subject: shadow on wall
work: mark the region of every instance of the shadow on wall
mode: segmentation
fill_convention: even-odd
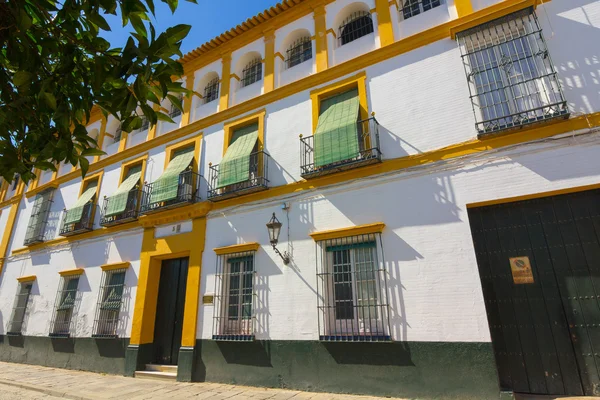
[[[410,349],[408,343],[399,343],[390,345],[390,343],[353,343],[331,342],[322,342],[324,346],[337,364],[365,365],[384,366],[382,365],[395,366],[414,366],[411,356]]]
[[[216,342],[219,349],[227,364],[235,364],[260,367],[272,367],[270,351],[270,343],[265,341],[255,341],[246,343],[226,342]]]

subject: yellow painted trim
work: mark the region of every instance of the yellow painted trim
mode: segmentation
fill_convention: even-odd
[[[265,35],[264,42],[265,40],[265,52],[263,85],[264,93],[271,92],[275,87],[275,35],[272,33],[268,33],[270,34]]]
[[[17,278],[17,281],[21,283],[27,282],[31,282],[36,280],[37,279],[36,275],[28,275],[30,276],[25,276]]]
[[[333,29],[331,28],[327,29],[326,32],[328,34],[332,34],[334,38],[338,39],[337,38],[337,35]]]
[[[284,57],[280,52],[276,52],[274,56],[279,58],[283,61],[285,61],[285,59]]]
[[[385,227],[385,223],[381,222],[369,224],[339,229],[315,232],[309,234],[313,239],[315,241],[319,241],[343,238],[346,237],[370,234],[381,233]]]
[[[107,119],[103,115],[102,117],[100,130],[97,143],[97,148],[101,150],[102,150],[104,141],[104,138],[106,134]],[[100,160],[101,156],[95,156],[94,159],[94,163],[98,162]],[[53,176],[52,180],[56,179],[56,175],[53,175]]]
[[[345,92],[354,88],[358,89],[361,119],[367,119],[369,114],[368,111],[368,105],[366,85],[366,72],[363,71],[355,75],[342,80],[311,91],[310,94],[312,106],[312,120],[313,134],[316,130],[320,113],[320,104],[323,99]]]
[[[91,220],[94,221],[97,209],[96,205],[100,202],[99,196],[104,170],[101,171],[85,177],[82,181],[80,187],[79,197],[81,196],[89,183],[90,182],[95,180],[97,181],[96,192],[93,203],[92,211],[91,216]]]
[[[31,184],[29,188],[28,188],[29,190],[34,189],[36,188],[39,183],[39,180],[41,176],[41,170],[37,168],[35,168],[33,172],[35,174],[35,178],[31,181]]]
[[[157,124],[151,125],[148,131],[147,140],[148,141],[154,139],[156,136],[158,122],[157,120]],[[154,111],[158,111],[160,110],[160,106],[157,104],[153,104],[153,109]]]
[[[236,81],[240,81],[242,79],[236,75],[238,74],[232,73],[230,75],[230,79],[232,78],[238,80]]]
[[[17,197],[14,197],[14,200],[11,205],[10,209],[9,214],[0,245],[0,276],[2,276],[2,272],[3,268],[6,258],[11,237],[12,237],[19,208],[21,196]]]
[[[504,16],[521,10],[530,7],[536,8],[540,0],[505,0],[505,1],[491,6],[477,12],[478,13],[468,13],[465,18],[459,18],[459,22],[450,28],[450,35],[453,40],[456,38],[456,34],[462,31],[475,27]]]
[[[122,131],[120,140],[119,145],[118,152],[121,152],[125,150],[129,134],[129,132]]]
[[[206,217],[193,219],[193,227],[191,232],[159,239],[154,239],[154,228],[146,228],[143,235],[139,277],[134,309],[130,343],[135,344],[153,343],[161,265],[162,260],[184,257],[189,257],[188,272],[184,310],[184,320],[182,330],[182,346],[195,347],[202,259],[202,254],[204,250],[206,226]]]
[[[59,271],[59,274],[64,277],[65,276],[79,276],[83,274],[84,273],[84,269],[80,268],[76,268],[76,269],[67,270]]]
[[[253,251],[257,251],[260,247],[259,243],[254,242],[252,243],[247,243],[227,246],[223,247],[215,248],[212,250],[218,255],[222,255],[236,253],[246,252]]]
[[[190,147],[194,146],[194,150],[193,171],[197,174],[199,170],[200,158],[201,143],[202,137],[202,133],[198,133],[198,136],[187,139],[170,145],[166,147],[165,151],[166,157],[165,155],[164,169],[166,169],[172,158],[175,152],[184,148]]]
[[[223,55],[222,60],[222,69],[220,91],[219,108],[219,112],[223,112],[229,108],[230,79],[231,69],[231,53]]]
[[[44,184],[42,190],[37,190],[33,189],[24,194],[26,198],[30,198],[38,194],[43,190],[52,189],[56,190],[58,187],[58,183],[56,182],[49,182],[48,184]]]
[[[266,113],[265,108],[254,113],[224,124],[223,156],[224,156],[229,146],[235,130],[256,122],[258,122],[258,151],[262,151],[264,148],[264,121]]]
[[[473,8],[471,0],[455,0],[455,5],[458,16],[458,18],[460,18],[473,13]]]
[[[9,184],[8,182],[3,180],[1,184],[0,185],[0,206],[4,201],[8,190]]]
[[[378,32],[380,39],[380,43],[381,47],[383,47],[394,43],[394,36],[392,22],[391,17],[389,0],[375,0],[376,6],[377,17],[378,25]]]
[[[316,59],[316,67],[317,73],[324,71],[328,69],[328,45],[326,33],[327,32],[326,21],[326,10],[324,5],[319,5],[314,11],[313,15],[315,27],[315,37]]]
[[[129,261],[125,262],[115,263],[102,265],[101,267],[103,271],[111,271],[121,269],[126,269],[130,267],[131,263]]]
[[[193,94],[188,97],[184,97],[184,101],[183,108],[184,108],[181,120],[181,127],[189,124],[192,105],[194,95]],[[191,74],[186,77],[186,88],[193,90],[194,88],[195,74]]]
[[[121,163],[121,168],[119,181],[119,185],[121,185],[125,179],[125,175],[126,176],[130,168],[134,166],[141,165],[141,173],[140,180],[143,185],[144,181],[147,160],[149,155],[147,153],[137,158],[126,162]]]

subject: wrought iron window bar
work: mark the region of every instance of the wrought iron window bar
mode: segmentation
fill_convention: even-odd
[[[99,293],[96,309],[92,337],[95,338],[117,338],[120,319],[120,314],[123,302],[124,292],[126,288],[125,283],[126,269],[115,269],[117,270],[105,271],[103,274],[103,278]]]
[[[256,284],[255,251],[249,251],[218,256],[217,261],[215,280],[215,298],[213,322],[213,334],[212,339],[218,341],[251,341],[255,340],[256,308]]]
[[[352,14],[344,20],[344,21],[340,26],[338,32],[339,32],[338,39],[340,46],[344,45],[374,32],[372,17],[370,13],[365,11],[360,11]]]
[[[182,113],[182,111],[173,104],[171,104],[171,109],[169,115],[172,118],[174,118],[181,115]],[[183,102],[183,97],[179,97],[180,102]]]
[[[375,117],[357,121],[358,143],[359,150],[353,157],[335,162],[330,164],[319,166],[315,164],[315,154],[314,135],[306,137],[300,136],[300,142],[301,176],[305,178],[310,178],[322,175],[330,174],[371,164],[381,162],[382,154],[380,150],[379,133],[379,125]],[[339,144],[332,144],[332,147],[339,146]]]
[[[94,199],[83,206],[82,217],[76,222],[70,223],[66,223],[67,217],[69,212],[73,212],[73,210],[64,210],[64,214],[63,219],[59,233],[62,236],[70,236],[79,234],[93,230],[94,218],[96,206]]]
[[[243,158],[239,158],[230,162],[236,164],[229,167],[231,170],[241,169],[244,164],[248,163],[248,168],[249,172],[247,180],[226,186],[219,187],[220,172],[221,164],[213,165],[209,163],[209,177],[208,200],[215,201],[219,201],[267,189],[269,181],[268,176],[269,155],[263,151],[257,151],[249,155],[249,160]]]
[[[61,288],[57,293],[53,315],[50,324],[51,329],[50,330],[49,336],[67,338],[71,335],[72,322],[76,307],[79,303],[80,299],[80,293],[78,289],[79,276],[66,276],[61,279]]]
[[[113,143],[115,143],[120,142],[122,135],[122,128],[120,125],[115,131],[113,138]]]
[[[319,340],[329,342],[391,342],[390,316],[387,283],[387,272],[384,267],[381,234],[365,234],[316,242],[317,262],[317,301],[319,333]]]
[[[311,59],[312,59],[312,42],[310,37],[303,37],[293,43],[286,52],[286,58],[285,63],[286,69],[288,69]]]
[[[25,246],[29,246],[35,244],[45,242],[45,231],[51,206],[53,202],[52,197],[53,188],[38,194],[38,196],[48,196],[47,198],[42,197],[42,202],[38,203],[36,198],[32,212],[26,232],[24,243]]]
[[[107,216],[106,212],[111,199],[110,197],[105,197],[102,209],[102,215],[100,221],[100,226],[111,226],[132,221],[137,219],[138,215],[140,200],[143,192],[138,188],[133,188],[128,194],[125,208],[123,212]]]
[[[213,101],[218,99],[219,91],[219,80],[218,78],[214,78],[205,86],[204,90],[203,103],[206,104]]]
[[[469,86],[470,96],[479,136],[515,128],[555,118],[569,118],[568,106],[536,15],[531,7],[456,34]]]
[[[243,88],[248,86],[254,83],[262,80],[262,62],[260,58],[256,58],[247,65],[242,72],[242,77],[240,81],[240,87]]]
[[[180,173],[177,194],[175,198],[165,201],[153,201],[152,194],[156,187],[156,182],[145,184],[142,193],[142,199],[140,211],[140,214],[146,214],[183,206],[187,204],[194,203],[200,200],[200,189],[201,175],[189,170]]]
[[[443,4],[443,0],[404,0],[401,7],[399,11],[401,16],[405,20],[430,10]]]
[[[9,324],[7,328],[7,336],[17,336],[21,335],[27,314],[27,309],[29,304],[31,291],[34,282],[23,282],[19,284],[17,293],[15,297],[14,304]]]

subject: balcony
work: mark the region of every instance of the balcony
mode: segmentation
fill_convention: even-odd
[[[220,201],[239,196],[268,189],[268,173],[269,155],[262,151],[249,154],[248,158],[239,158],[230,162],[231,164],[228,168],[230,175],[239,174],[240,171],[248,170],[247,179],[241,180],[235,183],[224,185],[222,183],[224,175],[220,165],[210,165],[209,180],[208,199],[213,202]]]
[[[196,202],[200,200],[199,190],[200,186],[200,175],[190,170],[179,173],[178,185],[174,196],[164,200],[164,195],[158,193],[159,189],[164,192],[165,188],[159,188],[160,183],[156,182],[145,184],[142,194],[142,198],[140,214],[147,214],[173,208],[179,207]]]
[[[108,206],[111,201],[115,201],[115,197],[105,197],[102,209],[102,216],[100,220],[100,225],[105,227],[112,226],[136,220],[138,216],[139,206],[139,202],[142,192],[139,188],[134,188],[127,193],[127,198],[124,210],[118,213],[112,213],[107,215]]]
[[[75,235],[94,230],[93,229],[95,205],[93,201],[90,201],[84,205],[81,214],[81,218],[77,221],[69,223],[65,223],[68,219],[69,213],[76,212],[76,209],[66,210],[64,211],[64,215],[59,234],[66,237]]]
[[[304,137],[301,136],[300,141],[301,176],[305,178],[311,178],[381,162],[381,155],[378,129],[379,125],[374,116],[357,122],[358,146],[351,144],[358,149],[342,155],[342,159],[332,162],[324,162],[325,157],[321,160],[315,161],[315,149],[314,136]],[[333,149],[341,147],[339,143],[331,143],[329,147]],[[321,146],[326,147],[322,142]],[[352,146],[346,146],[347,149]]]

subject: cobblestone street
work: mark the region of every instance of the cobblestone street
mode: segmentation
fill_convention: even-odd
[[[375,397],[303,392],[277,389],[268,389],[210,383],[187,383],[130,378],[126,377],[21,364],[0,362],[0,400],[35,400],[39,399],[50,400],[62,398],[86,400],[105,399],[126,399],[130,400],[155,399],[191,399],[242,400],[248,399],[261,400],[285,400],[289,399],[300,400],[376,400],[384,398]]]

